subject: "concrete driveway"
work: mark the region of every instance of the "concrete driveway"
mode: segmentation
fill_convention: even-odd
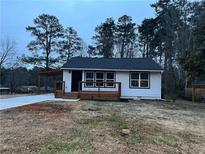
[[[26,105],[35,103],[45,101],[51,100],[58,101],[69,101],[74,102],[80,100],[78,99],[58,99],[54,97],[54,94],[43,94],[41,95],[25,96],[16,97],[14,98],[0,99],[0,110],[16,107]]]

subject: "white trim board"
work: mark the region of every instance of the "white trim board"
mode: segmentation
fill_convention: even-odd
[[[95,70],[96,71],[102,70],[103,71],[123,71],[121,72],[125,71],[129,72],[130,71],[145,72],[161,72],[162,74],[163,70],[144,70],[130,69],[105,69],[91,68],[60,68],[63,70],[78,70],[91,71]]]

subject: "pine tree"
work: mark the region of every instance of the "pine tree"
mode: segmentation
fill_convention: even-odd
[[[27,45],[28,49],[32,52],[32,56],[27,56],[23,55],[22,59],[25,63],[32,64],[36,66],[41,66],[45,68],[45,70],[49,70],[50,67],[54,67],[55,65],[59,60],[57,56],[54,56],[58,53],[55,51],[58,51],[59,41],[62,36],[63,28],[61,24],[59,22],[58,18],[54,16],[46,14],[43,14],[38,16],[38,17],[34,19],[34,26],[30,26],[26,27],[26,30],[32,34],[35,38],[36,39],[32,41]],[[48,78],[46,76],[45,85],[45,91],[47,91],[48,82]]]
[[[191,19],[192,34],[190,44],[191,44],[189,48],[186,53],[182,56],[180,60],[181,60],[180,63],[185,70],[187,71],[188,75],[188,79],[192,81],[197,77],[203,74],[205,74],[205,2],[203,1],[201,2],[197,2],[192,4],[192,11],[193,13],[190,19]]]
[[[152,58],[156,56],[155,47],[157,46],[156,43],[155,33],[157,25],[156,20],[152,18],[148,19],[144,19],[141,25],[139,26],[138,27],[138,31],[140,36],[139,37],[140,40],[139,40],[142,47],[143,47],[142,51],[144,59],[145,57],[148,58]]]
[[[59,60],[58,58],[53,56],[56,51],[58,51],[59,42],[61,37],[62,37],[63,28],[61,24],[59,22],[58,18],[54,16],[46,14],[43,14],[38,16],[38,17],[34,19],[34,26],[30,26],[26,27],[26,30],[32,34],[35,38],[35,40],[31,41],[27,46],[30,51],[32,52],[32,56],[23,56],[23,61],[27,63],[36,65],[37,66],[42,66],[47,70],[51,67]]]
[[[63,40],[60,43],[61,50],[60,48],[61,60],[64,62],[68,60],[66,59],[69,59],[74,56],[79,56],[81,55],[82,47],[83,49],[83,44],[82,39],[78,36],[77,31],[72,28],[73,27],[69,27],[64,30]]]
[[[92,46],[93,45],[88,45],[88,49],[87,52],[89,57],[91,57],[97,55],[96,51],[96,47]]]
[[[132,22],[132,18],[130,16],[124,15],[118,19],[117,26],[116,35],[117,45],[118,45],[120,49],[119,53],[121,58],[127,57],[131,57],[128,55],[133,55],[134,49],[135,51],[136,43],[136,28],[135,26],[136,24]],[[130,54],[131,53],[133,54]]]
[[[157,17],[156,16],[156,21],[158,25],[161,39],[161,47],[163,47],[164,55],[164,64],[163,83],[163,88],[166,95],[172,98],[174,97],[175,93],[175,79],[174,66],[174,62],[176,58],[176,46],[177,30],[179,26],[178,24],[180,19],[180,15],[178,10],[176,6],[174,5],[175,3],[171,0],[160,0],[151,6],[155,8],[155,9]]]
[[[103,55],[103,57],[108,58],[112,57],[113,56],[113,52],[115,40],[115,30],[116,28],[114,20],[111,18],[107,18],[106,21],[95,28],[96,35],[94,36],[93,37],[93,38],[96,42],[96,48],[99,52],[99,55]]]

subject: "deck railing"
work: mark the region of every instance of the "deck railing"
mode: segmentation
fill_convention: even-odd
[[[96,89],[96,91],[92,90],[89,92],[99,92],[97,93],[104,92],[117,92],[120,98],[121,94],[121,82],[102,82],[86,81],[79,81],[78,84],[78,92],[81,93],[79,92],[89,91],[89,88],[94,89],[92,88]],[[93,87],[91,86],[85,86],[85,84],[89,84],[87,83],[94,85]],[[105,87],[107,86],[104,86],[108,84],[113,84],[113,86],[111,86]],[[109,89],[109,91],[105,90],[106,89],[108,88],[109,88]],[[116,89],[117,87],[117,89],[118,90],[113,90]],[[110,89],[114,89],[112,90],[110,90]],[[103,87],[102,85],[103,83]],[[85,89],[86,87],[86,91]]]
[[[78,84],[78,89],[77,93],[75,92],[66,93],[65,90],[65,81],[56,81],[55,84],[55,97],[60,98],[68,97],[72,96],[72,98],[74,93],[75,95],[75,97],[83,99],[88,99],[113,100],[119,100],[121,96],[121,82],[102,82],[84,81],[79,81]],[[92,87],[89,87],[92,89],[88,90],[90,89],[86,86],[83,85],[87,84],[89,84],[88,83],[96,86]]]

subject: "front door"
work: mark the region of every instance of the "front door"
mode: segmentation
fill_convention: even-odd
[[[82,81],[82,71],[79,71],[76,70],[72,71],[72,84],[71,91],[78,91],[78,82],[81,81]],[[82,86],[80,84],[80,90],[82,90]]]

